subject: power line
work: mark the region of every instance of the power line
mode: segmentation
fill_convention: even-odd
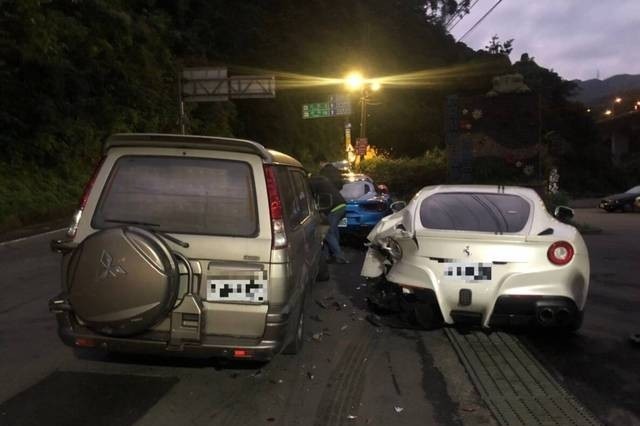
[[[448,29],[447,27],[458,17],[462,19],[464,10],[460,9],[462,10],[459,10],[450,17],[447,21],[444,26]],[[468,14],[473,7],[478,1],[479,0],[475,0],[473,4],[471,5],[467,11]]]
[[[492,12],[502,1],[503,0],[498,0],[478,21],[457,40],[458,42],[461,41],[471,32]]]
[[[465,15],[462,15],[462,11],[457,12],[459,13],[453,15],[453,16],[445,25],[446,29],[450,32],[457,25],[463,20]],[[467,14],[470,13],[473,8],[478,2],[480,0],[475,0],[468,9]],[[459,18],[452,26],[448,26],[457,18]]]

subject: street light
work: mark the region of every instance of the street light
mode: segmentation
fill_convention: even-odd
[[[345,76],[343,81],[347,90],[351,92],[360,91],[361,115],[360,129],[359,138],[366,138],[366,120],[367,116],[366,111],[367,102],[370,92],[377,92],[383,87],[379,80],[363,78],[362,72],[354,71]]]
[[[620,97],[616,97],[613,101],[611,107],[610,112],[611,110],[611,114],[608,114],[605,112],[606,115],[614,115],[615,113],[615,108],[616,104],[618,104],[622,102],[622,98]]]
[[[348,90],[351,91],[361,90],[364,86],[365,82],[364,78],[360,72],[353,71],[344,78],[345,85]]]

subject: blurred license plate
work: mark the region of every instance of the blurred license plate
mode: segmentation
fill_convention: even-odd
[[[267,279],[207,279],[207,300],[225,302],[225,301],[238,302],[261,303],[267,300]]]
[[[458,280],[463,280],[468,282],[479,281],[490,281],[492,276],[492,263],[444,263],[443,279]]]
[[[343,217],[345,218],[342,218],[338,224],[338,227],[347,227],[347,217]]]

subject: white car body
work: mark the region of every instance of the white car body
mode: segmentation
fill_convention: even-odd
[[[444,185],[425,187],[417,193],[405,208],[385,218],[367,235],[372,245],[367,252],[361,274],[370,278],[378,277],[386,273],[386,280],[403,288],[404,293],[425,290],[433,291],[445,323],[451,324],[457,322],[456,315],[475,315],[482,326],[489,328],[499,297],[503,304],[497,317],[508,322],[520,315],[534,313],[534,319],[549,302],[554,310],[541,314],[549,313],[551,320],[569,313],[581,319],[588,293],[590,265],[587,248],[579,232],[574,227],[561,222],[548,213],[541,199],[534,190],[528,188],[478,185]],[[430,198],[440,194],[455,194],[443,196],[452,198],[468,197],[460,194],[480,194],[479,198],[496,199],[495,196],[517,196],[516,203],[519,207],[507,211],[504,215],[522,216],[524,226],[515,232],[482,232],[474,230],[434,229],[423,226],[421,207],[425,200],[446,200],[441,196]],[[569,242],[574,251],[573,257],[564,266],[551,263],[548,253],[550,246],[559,241]],[[489,278],[446,276],[458,266],[490,266]],[[427,209],[422,212],[427,221],[434,217],[446,218],[453,212],[434,207],[431,212]],[[396,255],[386,258],[378,248],[382,247],[389,251],[392,245]],[[471,301],[463,300],[461,290],[465,290]],[[511,306],[518,306],[518,312],[509,313]],[[470,208],[465,214],[475,216],[475,212]],[[528,204],[529,210],[528,218],[524,213]],[[506,227],[508,218],[502,215]],[[526,305],[528,299],[534,306]]]

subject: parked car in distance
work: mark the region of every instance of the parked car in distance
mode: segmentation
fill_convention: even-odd
[[[383,185],[376,185],[368,175],[349,173],[342,176],[345,182],[340,192],[345,199],[347,204],[345,217],[339,222],[339,227],[347,233],[358,236],[364,236],[385,216],[392,212],[390,208],[391,200],[388,189]]]
[[[631,188],[625,192],[606,196],[600,201],[599,207],[608,212],[631,210],[640,209],[640,206],[636,206],[636,200],[640,195],[640,185]]]
[[[318,212],[302,165],[295,159],[251,141],[216,137],[152,134],[118,134],[106,139],[103,158],[87,186],[64,241],[52,241],[52,248],[62,254],[63,273],[60,294],[49,301],[50,310],[56,315],[60,337],[66,345],[138,353],[145,352],[267,360],[280,352],[297,353],[303,343],[305,292],[326,266],[321,253],[321,243],[327,228]]]
[[[470,324],[487,327],[538,325],[547,328],[574,330],[580,327],[588,292],[590,264],[587,248],[579,232],[572,226],[564,223],[549,214],[537,193],[530,188],[477,185],[443,185],[426,187],[419,191],[405,208],[381,220],[367,237],[370,242],[361,273],[368,278],[384,277],[404,298],[418,322],[426,327],[431,323],[439,321],[449,324]],[[571,209],[565,207],[557,210],[565,221],[571,215]]]

